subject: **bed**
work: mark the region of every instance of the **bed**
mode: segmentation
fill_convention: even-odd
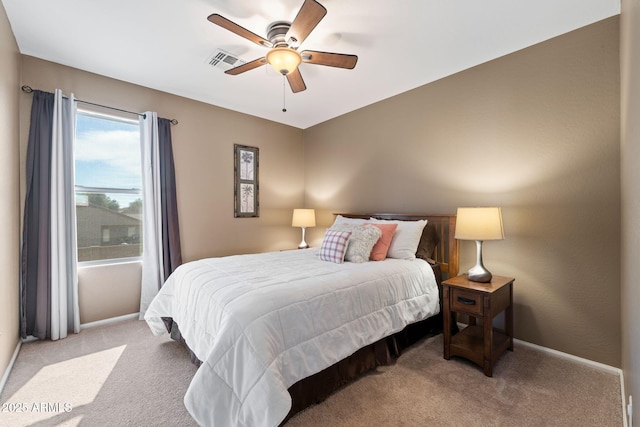
[[[381,214],[367,215],[341,214],[326,233],[321,248],[233,256],[200,260],[184,264],[170,276],[148,309],[145,318],[154,334],[161,334],[170,329],[172,336],[186,344],[199,367],[184,397],[185,405],[195,420],[203,426],[278,426],[301,409],[320,400],[337,388],[368,369],[391,362],[405,347],[423,335],[441,331],[441,290],[439,285],[443,275],[457,274],[458,246],[453,236],[455,215],[399,215]],[[356,234],[366,230],[370,241],[380,241],[390,224],[398,224],[387,257],[382,261],[357,261]],[[405,252],[394,251],[394,244],[407,237],[406,229],[416,233],[416,224],[425,221],[426,225],[420,229],[418,255],[404,259]],[[336,254],[333,239],[340,240],[339,252],[348,247],[349,253]],[[349,261],[340,263],[340,256]]]

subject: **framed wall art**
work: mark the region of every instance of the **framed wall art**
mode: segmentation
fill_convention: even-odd
[[[259,149],[256,147],[252,147],[234,144],[234,215],[236,218],[243,217],[259,217],[259,185],[258,181],[259,163]]]

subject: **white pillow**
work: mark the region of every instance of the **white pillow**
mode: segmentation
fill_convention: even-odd
[[[332,227],[339,224],[343,224],[360,225],[364,224],[365,222],[369,222],[369,220],[361,218],[351,218],[345,217],[341,215],[337,215],[337,216],[332,226]]]
[[[417,249],[424,229],[428,220],[407,221],[397,220],[382,220],[371,218],[369,222],[388,223],[393,223],[398,225],[393,237],[387,253],[387,257],[392,258],[412,260],[416,258]]]
[[[330,230],[346,231],[351,232],[351,236],[349,238],[348,246],[344,257],[345,261],[360,263],[369,261],[371,254],[373,248],[382,235],[382,230],[377,227],[370,225],[338,224],[333,226]]]

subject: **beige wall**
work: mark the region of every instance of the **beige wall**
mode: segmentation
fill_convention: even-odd
[[[124,263],[98,265],[79,268],[78,272],[79,292],[79,306],[81,323],[87,323],[135,313],[139,311],[140,302],[142,262],[126,262]]]
[[[638,219],[640,215],[640,169],[637,164],[640,157],[640,81],[638,77],[640,73],[640,0],[623,0],[621,18],[621,64],[622,68],[621,95],[621,119],[622,143],[621,148],[622,204],[622,284],[621,288],[622,314],[622,364],[626,385],[626,395],[636,395],[635,419],[640,421],[640,347],[640,312],[637,305],[640,300],[640,286],[637,281],[640,276],[640,226]]]
[[[0,240],[0,378],[2,378],[19,341],[19,241],[20,217],[18,185],[19,179],[19,122],[18,109],[20,74],[20,55],[3,6],[0,3],[0,222],[2,229]]]
[[[180,120],[173,133],[183,254],[186,261],[209,256],[295,247],[300,231],[289,227],[291,208],[305,205],[320,209],[320,227],[308,230],[309,242],[317,245],[333,211],[451,212],[463,205],[502,205],[507,239],[485,244],[485,264],[496,274],[516,276],[516,337],[615,366],[621,366],[620,289],[620,246],[619,22],[615,17],[362,109],[303,131],[186,99],[25,56],[21,82],[50,92],[57,87],[82,99],[135,111],[156,110],[161,116]],[[233,143],[260,146],[261,218],[233,219]],[[23,165],[31,95],[21,94],[21,161]],[[132,271],[130,279],[111,282],[113,295],[126,294],[139,281]],[[85,306],[100,303],[101,292],[81,283]],[[469,242],[462,242],[462,271],[473,264],[475,247]],[[124,301],[96,316],[85,314],[86,322],[121,314]]]
[[[421,213],[455,213],[457,206],[502,205],[506,240],[484,244],[484,263],[493,273],[515,277],[515,336],[524,340],[618,367],[621,363],[619,246],[620,242],[619,107],[619,19],[609,19],[465,71],[305,130],[306,205],[322,210],[321,221],[328,225],[333,211]],[[475,264],[475,244],[462,241],[461,272]],[[310,243],[319,244],[322,227],[310,230]]]
[[[299,241],[299,230],[290,226],[292,208],[302,206],[304,184],[302,130],[283,125],[142,87],[30,57],[23,56],[22,82],[34,88],[49,91],[59,88],[65,93],[73,93],[79,99],[139,112],[150,110],[157,111],[160,117],[175,118],[180,122],[172,131],[182,249],[184,261],[206,257],[240,253],[283,249],[296,247]],[[235,219],[233,215],[233,143],[259,147],[260,218]],[[85,278],[101,276],[79,271],[80,303],[82,307],[101,307],[99,314],[82,310],[81,323],[121,315],[133,303],[126,299],[107,301],[102,299],[104,286],[95,282],[89,283]],[[134,288],[139,288],[139,275],[127,265],[113,265],[100,270],[112,295],[129,295]],[[31,95],[21,93],[21,165],[25,162]],[[24,197],[24,175],[22,181],[22,200]],[[120,280],[110,280],[114,275]]]

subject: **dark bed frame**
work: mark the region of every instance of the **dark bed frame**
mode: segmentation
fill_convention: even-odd
[[[389,213],[357,214],[341,213],[340,215],[349,218],[359,218],[364,219],[371,218],[391,220],[401,220],[412,221],[426,219],[429,227],[433,227],[438,237],[439,242],[435,249],[433,258],[440,266],[441,271],[449,278],[457,276],[459,265],[459,248],[458,241],[454,238],[455,232],[456,218],[456,214],[393,214]]]
[[[426,219],[431,232],[436,232],[438,243],[430,261],[438,283],[440,298],[440,314],[419,322],[409,325],[402,331],[380,340],[359,350],[352,355],[318,373],[297,382],[288,389],[292,399],[292,408],[281,425],[285,424],[294,415],[304,409],[322,401],[335,391],[364,373],[376,367],[393,363],[405,349],[425,337],[436,335],[442,331],[442,279],[458,275],[459,249],[458,241],[454,238],[456,215],[424,214],[378,214],[339,214],[349,218],[368,218],[404,220],[417,220]]]

